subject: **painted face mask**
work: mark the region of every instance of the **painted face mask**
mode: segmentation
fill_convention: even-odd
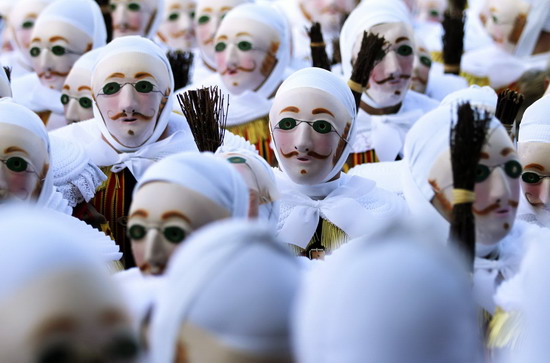
[[[222,22],[216,35],[215,42],[215,54],[217,69],[225,86],[234,94],[240,94],[246,90],[257,90],[271,73],[277,61],[276,55],[280,44],[279,35],[275,30],[263,23],[246,18],[231,17]]]
[[[191,49],[195,46],[195,35],[194,22],[196,7],[196,1],[192,0],[171,0],[165,2],[165,9],[162,23],[160,24],[157,35],[166,45],[172,49],[187,51]]]
[[[388,52],[385,56],[374,68],[372,72],[365,92],[378,108],[388,107],[397,105],[402,102],[410,85],[414,59],[414,44],[413,33],[409,26],[404,23],[386,23],[371,27],[368,31],[381,35],[386,39],[388,46]],[[355,58],[359,52],[362,36],[362,32],[356,40],[353,53]]]
[[[447,2],[443,0],[417,0],[417,16],[418,21],[423,22],[441,22],[443,19],[443,15],[447,8]]]
[[[524,170],[521,179],[521,187],[527,201],[535,208],[540,211],[550,212],[550,161],[548,157],[550,150],[550,143],[542,142],[523,142],[518,144],[518,151]]]
[[[29,52],[32,32],[37,18],[40,13],[51,1],[43,0],[23,0],[16,3],[9,15],[9,27],[15,45],[25,59],[30,63],[30,56]]]
[[[109,3],[112,19],[113,31],[113,38],[117,38],[123,36],[132,35],[147,36],[152,27],[157,15],[160,10],[158,9],[157,0],[110,0]]]
[[[340,28],[346,14],[349,14],[358,2],[354,0],[300,0],[299,4],[304,15],[308,20],[318,22],[320,23],[324,32],[338,36]]]
[[[155,56],[142,53],[123,52],[118,54],[102,59],[95,68],[92,87],[97,108],[109,133],[117,142],[125,147],[135,148],[141,146],[152,136],[163,108],[170,93],[170,75],[164,63]],[[133,62],[127,62],[130,58]]]
[[[319,69],[308,68],[295,73],[284,82],[277,94],[270,112],[270,122],[276,155],[280,166],[292,181],[298,184],[316,185],[338,177],[343,161],[349,153],[349,142],[354,133],[354,104],[349,97],[351,93],[347,93],[342,87],[344,83],[328,72]],[[312,77],[319,77],[325,81],[317,83]]]
[[[197,8],[195,18],[195,23],[198,46],[203,59],[210,67],[215,68],[216,65],[214,45],[215,36],[221,21],[227,12],[238,5],[249,2],[251,0],[199,0],[197,3]]]
[[[432,61],[431,56],[429,51],[422,47],[418,47],[414,59],[413,69],[412,74],[411,89],[417,92],[422,93],[426,93],[427,84],[429,80],[429,74],[431,69]]]
[[[514,49],[520,37],[524,27],[529,9],[529,5],[521,0],[486,0],[485,5],[485,27],[488,33],[498,46],[510,52]]]
[[[86,120],[93,118],[93,98],[91,84],[92,70],[99,54],[99,50],[95,50],[85,54],[75,63],[68,76],[62,88],[61,101],[64,107],[65,118],[71,123]]]
[[[487,245],[491,245],[497,243],[508,234],[514,223],[518,205],[520,182],[520,177],[522,173],[522,168],[512,143],[504,128],[498,127],[488,131],[487,140],[482,149],[480,160],[476,170],[476,182],[475,189],[476,199],[472,207],[475,218],[476,230],[476,242]],[[432,202],[436,208],[446,219],[450,221],[452,208],[451,204],[452,176],[450,161],[450,150],[447,149],[437,158],[430,172],[429,182],[436,194]]]

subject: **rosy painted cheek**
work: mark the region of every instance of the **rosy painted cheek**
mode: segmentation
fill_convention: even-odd
[[[323,155],[328,155],[335,151],[338,139],[334,133],[324,134],[320,134],[314,131],[312,138],[313,147],[313,151]]]
[[[132,244],[132,252],[137,266],[142,266],[145,262],[144,258],[145,248],[145,241],[135,242],[132,241],[131,246]]]
[[[141,12],[131,12],[129,16],[128,17],[128,23],[131,27],[140,28],[144,27],[144,23],[147,15]]]
[[[522,183],[522,187],[525,194],[526,194],[529,201],[530,202],[534,204],[537,204],[542,202],[540,198],[541,194],[543,190],[543,183],[538,184],[534,185],[526,183]]]
[[[227,56],[225,51],[221,51],[223,52],[215,52],[215,61],[218,69],[221,71],[225,70],[227,65],[226,58]]]
[[[283,151],[286,154],[290,152],[296,150],[294,149],[295,145],[295,137],[292,132],[283,132],[279,130],[275,130],[274,133],[274,139],[275,143],[279,149]]]
[[[490,194],[491,186],[488,180],[485,181],[480,183],[476,183],[474,191],[475,191],[476,199],[473,204],[473,208],[477,210],[482,210],[490,205],[496,201],[490,199]]]
[[[201,40],[201,44],[205,42],[210,39],[213,35],[213,31],[212,26],[208,23],[209,24],[199,25],[197,28],[196,33],[197,31],[197,37]]]
[[[36,183],[36,178],[32,174],[23,172],[25,173],[16,173],[18,174],[10,173],[7,177],[8,185],[8,189],[9,193],[16,196],[21,199],[27,200],[34,190]]]
[[[32,31],[32,29],[26,30],[28,29],[23,29],[25,30],[20,30],[16,31],[16,36],[18,43],[22,46],[27,50],[29,50]]]
[[[414,61],[414,57],[412,56],[398,56],[398,62],[400,71],[402,75],[411,75],[413,67]]]
[[[240,53],[239,59],[240,63],[241,66],[246,68],[249,69],[256,68],[257,66],[255,58],[250,52],[246,52],[248,53]]]
[[[120,111],[119,109],[119,105],[118,98],[116,97],[107,97],[101,95],[97,97],[97,104],[100,111],[104,116],[113,116]]]

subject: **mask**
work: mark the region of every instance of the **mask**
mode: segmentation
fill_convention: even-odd
[[[37,200],[42,187],[42,180],[45,179],[49,164],[49,160],[47,147],[41,138],[25,128],[10,124],[0,123],[0,158],[2,161],[0,165],[0,203],[13,198],[26,201],[33,200]]]
[[[144,144],[153,134],[159,116],[170,92],[170,85],[169,74],[164,63],[156,57],[140,53],[123,52],[106,58],[97,65],[93,77],[93,92],[96,104],[108,131],[117,142],[126,147],[138,147]],[[132,62],[127,61],[132,58]]]
[[[221,21],[227,12],[233,8],[243,3],[250,2],[246,0],[199,0],[197,3],[197,9],[195,18],[195,22],[198,46],[204,61],[210,66],[214,67],[216,63],[215,59],[214,42],[215,35],[217,31]]]
[[[191,50],[195,45],[195,34],[194,23],[196,3],[194,0],[172,0],[165,3],[165,13],[161,24],[157,33],[162,42],[172,49],[186,51]]]
[[[405,23],[386,23],[371,27],[368,31],[384,36],[389,45],[388,53],[374,68],[369,79],[366,92],[370,99],[375,102],[377,108],[382,108],[395,106],[402,102],[410,85],[414,59],[414,44],[412,31]],[[358,37],[355,43],[353,53],[355,58],[359,51],[362,38],[362,32]]]
[[[215,54],[217,69],[225,86],[234,94],[240,94],[247,90],[257,90],[271,73],[277,61],[276,55],[280,42],[279,36],[275,30],[265,24],[249,19],[242,19],[233,17],[222,22],[216,35],[215,46]]]
[[[429,80],[429,75],[432,63],[431,55],[425,48],[419,47],[415,55],[414,60],[413,68],[411,85],[411,89],[417,92],[422,93],[426,93],[427,84]]]
[[[482,149],[481,156],[476,172],[476,180],[475,189],[476,199],[473,205],[473,213],[475,217],[476,233],[476,243],[487,245],[496,244],[509,233],[513,226],[517,210],[520,184],[521,165],[512,143],[504,128],[499,127],[488,132],[487,140]],[[437,158],[429,174],[429,182],[436,194],[432,202],[436,208],[447,220],[451,219],[452,205],[451,207],[452,175],[450,160],[450,149],[447,149]]]
[[[32,65],[39,78],[41,83],[46,87],[57,90],[61,90],[67,76],[73,65],[81,55],[92,49],[92,39],[85,33],[79,29],[67,23],[60,21],[51,21],[44,23],[38,23],[33,30],[31,43],[29,53],[31,57]]]
[[[146,36],[154,20],[157,10],[157,1],[153,0],[110,0],[109,3],[112,19],[113,31],[113,38],[117,38],[122,36],[133,35]]]
[[[488,33],[498,46],[510,52],[512,52],[520,37],[526,22],[529,7],[527,3],[519,0],[486,0],[484,10],[481,15],[485,21],[485,27]]]
[[[423,22],[434,22],[438,23],[442,22],[444,13],[447,8],[447,2],[443,0],[417,0],[417,17],[418,21]]]
[[[61,102],[64,106],[64,110],[65,118],[71,123],[86,120],[93,118],[92,100],[91,81],[91,71],[80,68],[73,68],[69,74],[62,89]]]
[[[136,362],[139,350],[136,338],[132,332],[131,321],[122,304],[119,296],[108,280],[97,278],[97,274],[91,273],[85,269],[75,270],[75,268],[51,271],[24,284],[13,294],[1,302],[2,321],[5,326],[10,326],[9,333],[2,334],[1,348],[3,353],[0,362],[82,362],[87,361]]]
[[[320,23],[324,33],[334,35],[334,38],[338,36],[341,26],[346,15],[350,13],[357,4],[357,0],[299,0],[299,4],[306,18],[311,21],[315,21]]]
[[[48,4],[48,2],[37,0],[36,1],[30,0],[31,1],[19,2],[17,3],[9,14],[9,22],[13,40],[23,56],[26,60],[30,61],[30,56],[29,52],[32,33],[36,19],[40,13]]]
[[[550,143],[540,142],[520,142],[518,145],[518,151],[520,159],[524,168],[522,176],[521,188],[528,202],[537,210],[541,212],[550,212],[550,161],[548,157],[550,150]]]
[[[314,185],[322,183],[338,162],[347,143],[351,126],[352,119],[345,107],[333,96],[323,91],[313,88],[306,87],[292,89],[276,96],[270,114],[270,126],[279,163],[284,171],[292,181],[298,184]]]
[[[174,183],[155,181],[143,185],[134,195],[130,209],[128,224],[128,233],[131,240],[133,253],[137,264],[142,272],[148,274],[162,274],[173,252],[185,239],[193,231],[213,221],[229,217],[229,211],[219,206],[201,194]]]

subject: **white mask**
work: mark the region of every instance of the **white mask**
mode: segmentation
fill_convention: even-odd
[[[550,160],[548,156],[550,152],[550,143],[544,142],[522,142],[518,144],[518,153],[524,169],[522,177],[521,187],[526,199],[530,205],[534,207],[536,211],[543,213],[550,213]]]
[[[509,233],[513,226],[517,210],[520,184],[521,166],[513,144],[503,127],[499,127],[488,131],[487,138],[481,152],[481,156],[476,173],[477,177],[475,188],[476,199],[472,207],[475,218],[476,232],[476,242],[486,245],[496,244]],[[436,208],[449,221],[451,217],[452,207],[450,203],[453,181],[450,160],[450,150],[446,149],[439,156],[434,163],[429,175],[429,182],[436,194],[432,202]]]
[[[417,0],[417,16],[418,21],[423,22],[441,22],[443,19],[443,15],[447,8],[447,2],[444,0]]]
[[[298,0],[299,4],[303,12],[307,19],[313,22],[319,22],[321,25],[324,33],[333,35],[334,37],[338,36],[342,23],[346,14],[349,14],[357,4],[357,0]]]
[[[109,3],[112,19],[113,31],[113,38],[130,35],[135,35],[146,36],[151,28],[159,10],[157,6],[157,0],[110,0]]]
[[[271,73],[277,61],[277,52],[281,42],[280,37],[276,30],[261,22],[246,18],[231,17],[222,21],[215,38],[215,56],[217,69],[225,86],[234,94],[240,94],[247,90],[253,91],[257,90]]]
[[[100,61],[96,67],[93,76],[93,92],[98,110],[108,131],[115,141],[125,147],[136,148],[142,145],[151,138],[156,127],[160,115],[170,92],[170,75],[164,63],[155,56],[137,52],[121,52]],[[133,62],[127,62],[130,58]]]
[[[159,27],[157,34],[162,41],[169,47],[177,50],[188,51],[195,47],[195,35],[194,22],[196,7],[196,0],[171,0],[165,2],[165,8],[163,20]]]
[[[485,21],[485,27],[488,33],[498,46],[509,52],[513,51],[524,28],[516,26],[522,23],[520,20],[522,17],[525,22],[529,9],[529,4],[520,0],[486,0],[482,14]]]
[[[418,47],[415,55],[412,74],[411,89],[417,92],[421,93],[425,93],[429,79],[430,70],[431,70],[432,61],[430,53],[426,49],[422,47]]]

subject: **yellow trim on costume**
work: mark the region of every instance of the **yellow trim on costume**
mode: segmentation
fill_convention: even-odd
[[[108,272],[112,274],[125,270],[123,264],[119,261],[111,261],[107,263]]]
[[[452,192],[452,205],[471,203],[475,201],[475,192],[469,190],[463,189],[453,189]]]
[[[494,315],[490,322],[488,329],[488,337],[487,344],[489,348],[514,348],[520,338],[521,326],[519,315],[517,312],[507,312],[498,307],[497,308]]]
[[[461,77],[465,78],[468,83],[468,85],[477,85],[481,87],[486,86],[490,86],[490,79],[487,77],[482,77],[476,76],[472,74],[461,71],[460,74]]]
[[[256,144],[265,140],[269,139],[270,136],[267,116],[253,121],[238,125],[232,126],[227,126],[227,130],[228,130],[234,134],[241,136],[248,140],[251,144]]]
[[[444,60],[442,51],[433,51],[430,53],[433,62],[444,63]]]
[[[357,93],[361,93],[363,92],[363,88],[362,85],[350,79],[350,80],[347,81],[347,84],[351,90]]]

